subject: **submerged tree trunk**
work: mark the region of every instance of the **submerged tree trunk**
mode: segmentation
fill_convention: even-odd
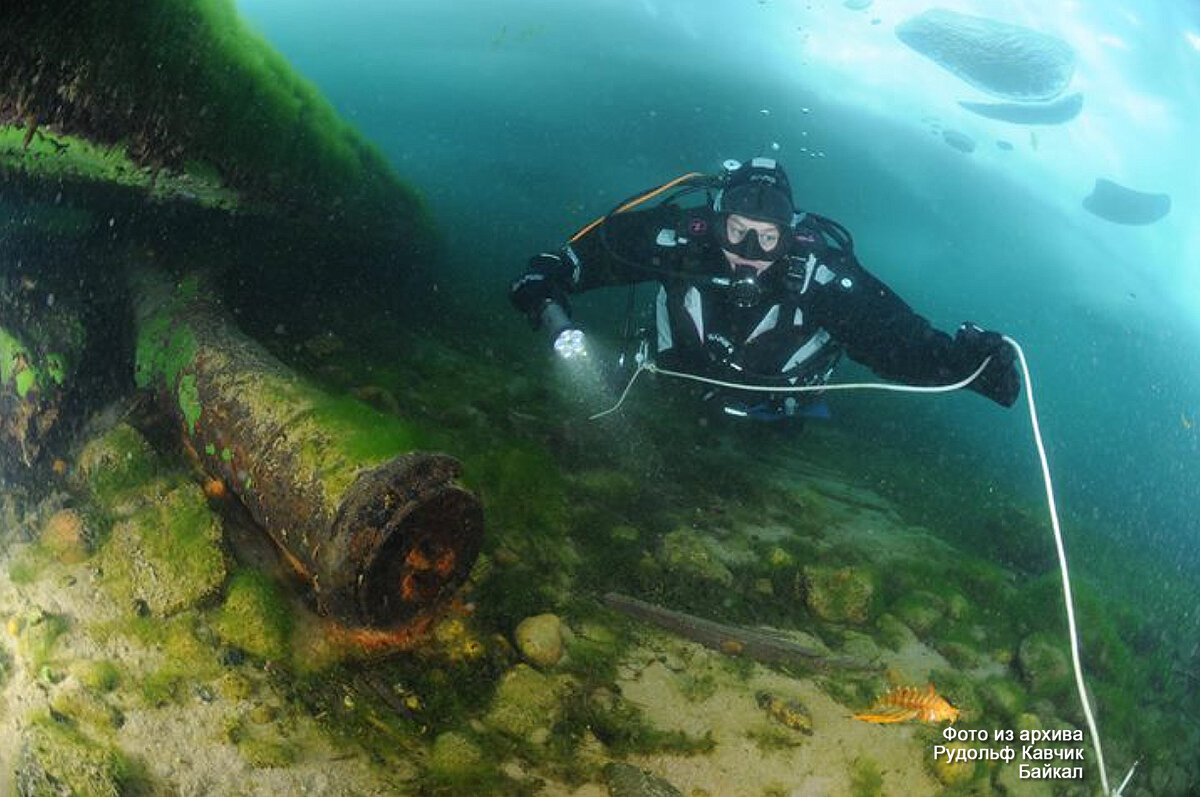
[[[311,386],[232,325],[211,293],[194,276],[176,284],[145,268],[132,279],[137,327],[136,377],[139,385],[152,391],[177,419],[183,437],[206,469],[237,495],[315,592],[319,609],[348,624],[392,628],[420,620],[449,596],[468,573],[478,553],[483,529],[482,509],[476,497],[456,484],[460,463],[446,455],[413,451],[413,435],[404,422],[350,398],[332,397]]]

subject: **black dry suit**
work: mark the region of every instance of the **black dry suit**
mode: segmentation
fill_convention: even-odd
[[[755,279],[733,272],[722,253],[716,226],[725,220],[710,207],[689,209],[668,205],[616,213],[579,235],[557,253],[534,256],[526,273],[512,284],[509,298],[535,325],[547,301],[567,307],[567,295],[602,287],[657,280],[655,360],[659,367],[696,374],[730,383],[776,387],[824,384],[842,352],[887,380],[920,385],[948,384],[968,376],[988,354],[999,354],[998,335],[970,326],[971,333],[954,338],[938,330],[857,262],[849,234],[839,224],[813,214],[796,214],[786,255]],[[705,392],[730,414],[772,419],[803,413],[815,393],[770,393],[721,388]],[[998,357],[970,387],[1006,407],[1015,401],[1018,385],[1011,358]],[[989,346],[971,345],[986,335]]]

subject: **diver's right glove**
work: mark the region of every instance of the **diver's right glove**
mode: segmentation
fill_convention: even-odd
[[[569,284],[569,270],[560,256],[544,253],[531,258],[527,271],[510,285],[509,298],[513,306],[528,319],[535,329],[539,328],[543,322],[543,313],[547,303],[553,302],[569,312],[569,306],[564,285]]]
[[[985,358],[992,358],[982,373],[966,387],[1006,407],[1012,407],[1020,393],[1020,378],[1015,365],[1016,354],[1014,348],[997,332],[985,330],[970,322],[964,322],[957,331],[954,339],[955,357],[965,376],[978,368]]]

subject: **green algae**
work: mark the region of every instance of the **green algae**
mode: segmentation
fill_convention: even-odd
[[[716,745],[710,731],[701,736],[693,736],[681,731],[665,731],[656,727],[646,719],[644,712],[634,703],[610,692],[601,693],[579,689],[570,689],[564,695],[552,736],[559,748],[560,753],[574,755],[586,732],[592,734],[615,756],[657,753],[681,755],[695,755],[711,752]]]
[[[131,516],[118,522],[98,554],[103,576],[100,583],[121,605],[135,607],[159,617],[168,616],[202,604],[217,594],[227,574],[220,521],[210,510],[203,492],[198,486],[178,476],[153,482],[144,489],[145,501]]]
[[[865,758],[858,758],[852,763],[851,784],[851,797],[880,797],[883,793],[883,779],[880,767],[875,761]]]
[[[17,169],[32,177],[44,180],[61,180],[65,178],[79,178],[139,189],[155,200],[182,199],[204,206],[232,209],[240,205],[237,193],[225,187],[212,171],[198,168],[199,164],[186,164],[182,170],[156,170],[142,167],[130,157],[126,147],[121,144],[105,147],[78,136],[39,131],[25,144],[26,129],[11,125],[0,125],[0,166]],[[96,222],[91,214],[76,211],[51,217],[47,230],[61,234],[91,227]]]
[[[185,374],[179,378],[179,385],[177,393],[178,403],[184,419],[188,435],[191,436],[195,434],[195,428],[201,414],[201,408],[195,375]]]
[[[25,345],[13,334],[0,327],[0,388],[11,383],[18,398],[24,400],[35,387],[44,391],[62,382],[63,378],[61,354],[39,359],[33,351]]]
[[[270,717],[257,717],[252,712],[241,717],[227,729],[227,738],[236,745],[239,753],[253,767],[265,769],[288,767],[297,761],[301,753],[300,747],[286,736],[277,725],[269,722]]]
[[[16,770],[17,792],[24,795],[88,795],[92,797],[120,797],[131,792],[137,779],[135,768],[117,748],[106,742],[95,740],[68,724],[44,716],[27,727]]]
[[[494,778],[493,769],[480,746],[467,735],[461,732],[449,731],[439,735],[435,740],[430,751],[426,772],[430,778],[448,790],[456,788],[472,790],[476,793],[487,793],[488,781]]]
[[[222,196],[209,182],[219,172],[223,187],[284,208],[307,207],[315,218],[332,218],[347,231],[343,238],[383,237],[423,252],[432,242],[427,209],[417,193],[405,187],[382,155],[341,119],[311,83],[293,71],[282,56],[242,23],[231,0],[135,4],[109,0],[76,7],[70,26],[63,26],[53,8],[35,4],[22,8],[0,37],[0,94],[32,118],[43,117],[56,128],[55,137],[32,137],[30,150],[10,159],[37,170],[62,159],[80,162],[79,170],[103,180],[123,180],[157,186],[162,165],[179,174],[175,195],[197,200],[206,195]],[[98,148],[90,150],[62,137],[63,132],[92,140]],[[125,152],[102,156],[108,148],[122,145]]]
[[[11,381],[16,371],[18,357],[23,357],[26,353],[26,348],[13,334],[7,331],[4,327],[0,327],[0,386]]]
[[[332,506],[336,503],[363,470],[379,465],[400,454],[410,452],[417,446],[418,436],[412,427],[394,416],[389,416],[350,396],[328,396],[313,390],[306,390],[308,411],[293,418],[289,424],[289,439],[298,442],[299,470],[317,476]]]
[[[88,441],[77,458],[75,475],[92,495],[102,512],[111,510],[116,499],[123,494],[141,489],[155,476],[161,466],[157,455],[143,435],[127,423],[120,423],[103,434]]]
[[[223,668],[218,660],[212,635],[196,611],[186,611],[167,618],[158,618],[128,613],[119,619],[93,626],[88,630],[99,641],[106,642],[115,639],[129,640],[145,650],[154,651],[155,655],[133,666],[126,663],[120,674],[121,695],[133,694],[146,706],[154,707],[181,703],[192,698],[197,685],[213,682],[223,674]]]
[[[171,314],[180,306],[173,302],[157,309],[152,317],[139,326],[135,350],[135,384],[144,389],[160,384],[168,390],[175,390],[179,376],[194,360],[198,347],[193,332],[185,325],[177,325],[172,322]]]
[[[18,373],[14,382],[17,395],[24,400],[36,381],[36,375],[32,370],[26,369]]]
[[[803,579],[799,586],[809,609],[815,616],[827,622],[861,624],[870,619],[874,608],[875,583],[879,577],[865,567],[846,567],[804,566]]]
[[[38,672],[55,662],[55,651],[59,641],[71,628],[68,618],[62,615],[38,612],[21,620],[17,648],[18,653],[24,661],[26,670],[30,672]]]
[[[102,694],[90,689],[82,683],[64,683],[58,687],[51,697],[50,708],[56,718],[60,717],[72,721],[77,727],[86,728],[103,733],[109,733],[122,726],[125,719],[124,714]]]
[[[122,682],[122,669],[114,661],[107,659],[78,661],[72,666],[72,670],[81,683],[90,689],[99,693],[106,693],[114,691]]]
[[[213,613],[212,628],[221,640],[262,660],[282,661],[287,659],[292,628],[292,619],[283,596],[275,582],[259,570],[241,569],[235,573],[229,585],[224,603]]]

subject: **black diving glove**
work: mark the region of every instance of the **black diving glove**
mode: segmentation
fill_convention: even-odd
[[[564,285],[569,278],[566,266],[560,257],[550,254],[541,254],[531,258],[527,272],[510,285],[509,298],[514,308],[527,317],[534,329],[540,328],[543,321],[542,315],[547,304],[552,302],[563,308],[569,313],[569,306]]]
[[[973,373],[987,357],[992,357],[984,371],[966,387],[1005,407],[1012,407],[1020,392],[1020,378],[1015,365],[1016,353],[1013,347],[997,332],[985,330],[970,322],[965,322],[958,328],[954,341],[955,356],[963,376]]]

